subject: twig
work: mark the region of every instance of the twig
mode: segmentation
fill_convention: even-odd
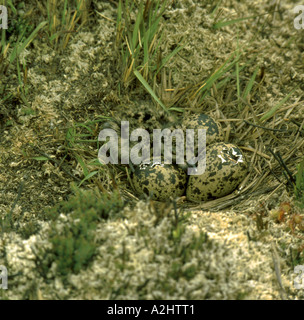
[[[105,19],[111,22],[114,22],[115,24],[116,21],[112,19],[107,17],[99,12],[95,10],[96,13]]]
[[[274,157],[278,162],[283,169],[285,170],[284,173],[288,183],[289,184],[292,186],[295,185],[295,180],[292,174],[288,168],[287,167],[279,152],[274,153],[271,149],[272,148],[268,148],[268,149]]]
[[[278,132],[289,132],[289,130],[279,129],[275,129],[269,128],[259,125],[258,125],[251,123],[246,120],[244,120],[245,123],[254,127],[261,128],[261,129],[273,131]]]
[[[284,288],[282,284],[281,275],[280,261],[279,256],[276,249],[275,245],[272,241],[271,246],[272,244],[272,257],[274,265],[276,277],[279,285],[280,291],[280,295],[282,300],[288,300],[288,298]]]

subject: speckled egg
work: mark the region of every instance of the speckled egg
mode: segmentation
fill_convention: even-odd
[[[223,133],[222,128],[220,123],[215,120],[211,117],[205,114],[194,114],[189,116],[183,120],[183,129],[196,129],[194,130],[201,129],[205,129],[206,131],[206,145],[213,144],[211,143],[222,141],[224,136]],[[195,142],[196,140],[198,138],[195,138]]]
[[[186,194],[189,201],[204,201],[222,197],[229,194],[234,191],[245,177],[247,173],[247,164],[241,151],[236,145],[220,142],[208,146],[206,150],[206,165],[205,172],[200,175],[191,175],[189,178]]]
[[[153,161],[149,162],[144,162],[138,166],[137,166],[133,175],[133,184],[138,194],[142,194],[151,195],[151,199],[161,201],[167,200],[171,197],[174,198],[179,197],[183,195],[186,189],[187,176],[185,172],[181,169],[170,164],[165,164],[158,161],[154,162]]]

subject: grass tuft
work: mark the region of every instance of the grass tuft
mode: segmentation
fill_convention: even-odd
[[[43,21],[35,28],[29,19],[32,10],[23,14],[19,14],[17,10],[10,0],[8,3],[8,15],[13,18],[10,19],[11,23],[8,25],[8,29],[1,29],[0,40],[0,102],[11,101],[15,99],[24,103],[28,108],[30,105],[26,97],[28,93],[27,84],[27,72],[26,59],[24,58],[20,61],[20,56],[36,37],[38,33],[46,26],[47,22]],[[8,86],[13,85],[14,89],[10,90]]]
[[[48,0],[46,4],[46,10],[48,25],[48,38],[50,43],[55,49],[64,50],[66,47],[72,34],[78,31],[86,22],[88,18],[88,8],[90,1],[86,0],[78,0],[70,1],[66,0],[62,1],[54,0]],[[45,12],[45,8],[40,6],[40,8],[43,13]]]
[[[97,246],[94,239],[97,222],[108,219],[115,216],[123,209],[124,205],[123,201],[118,193],[108,194],[101,194],[95,190],[82,190],[73,185],[72,189],[74,193],[69,199],[58,204],[47,212],[47,217],[53,220],[49,235],[49,240],[53,247],[44,253],[47,257],[45,264],[39,266],[45,276],[53,262],[56,264],[56,272],[65,279],[68,274],[73,273],[77,273],[88,265],[95,253]],[[70,222],[60,222],[60,215],[64,215]]]
[[[116,46],[120,53],[120,61],[122,77],[122,83],[123,87],[128,88],[137,78],[152,97],[163,109],[167,110],[164,104],[157,95],[155,89],[156,83],[160,79],[159,74],[163,69],[170,59],[174,57],[183,47],[183,45],[176,47],[171,53],[162,58],[161,50],[163,34],[160,28],[160,23],[162,16],[169,5],[169,1],[161,1],[147,0],[137,5],[135,1],[120,0],[118,5],[116,29]],[[133,12],[136,12],[135,16],[133,18]]]

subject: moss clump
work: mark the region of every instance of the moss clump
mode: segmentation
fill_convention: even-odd
[[[79,221],[64,227],[62,234],[58,234],[57,230],[52,231],[49,239],[53,246],[52,251],[53,257],[56,264],[58,273],[65,277],[70,273],[77,273],[89,263],[94,254],[96,249],[96,245],[94,242],[94,237],[92,224],[84,219],[79,220]]]
[[[47,272],[53,262],[56,262],[56,271],[65,278],[69,273],[77,273],[88,265],[95,253],[97,245],[94,240],[97,222],[103,219],[107,219],[111,216],[118,213],[123,207],[124,203],[117,192],[111,195],[105,194],[101,194],[95,190],[81,190],[74,186],[73,187],[74,194],[66,201],[60,203],[48,212],[48,216],[53,220],[49,235],[49,240],[52,245],[52,249],[48,250],[47,264],[42,267],[43,273]],[[68,221],[61,222],[62,218]]]
[[[80,218],[80,219],[84,218],[88,221],[94,221],[102,219],[107,219],[113,216],[119,212],[124,206],[124,202],[121,198],[118,192],[115,192],[110,195],[108,194],[102,194],[96,190],[82,190],[78,188],[74,185],[72,185],[72,190],[74,194],[66,201],[61,202],[54,207],[47,211],[46,217],[52,220],[56,220],[60,213],[65,214],[72,213],[74,219]]]

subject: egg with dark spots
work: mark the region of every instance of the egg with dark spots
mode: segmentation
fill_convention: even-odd
[[[224,137],[221,124],[219,122],[215,120],[211,117],[205,114],[194,114],[189,116],[183,120],[183,128],[184,130],[189,129],[194,129],[195,134],[197,134],[197,129],[205,129],[206,131],[206,145],[221,141],[225,138]],[[195,141],[197,141],[197,135],[195,135]]]
[[[225,196],[233,192],[247,175],[248,166],[240,149],[235,145],[222,142],[207,145],[206,154],[206,167],[204,173],[200,175],[190,175],[188,183],[186,193],[188,200],[197,202],[211,200]]]
[[[161,201],[167,200],[170,198],[176,198],[181,196],[185,193],[187,180],[187,175],[182,169],[170,164],[166,164],[159,162],[152,162],[145,162],[136,167],[134,172],[132,181],[135,189],[139,195],[145,194],[149,196],[154,200]]]

